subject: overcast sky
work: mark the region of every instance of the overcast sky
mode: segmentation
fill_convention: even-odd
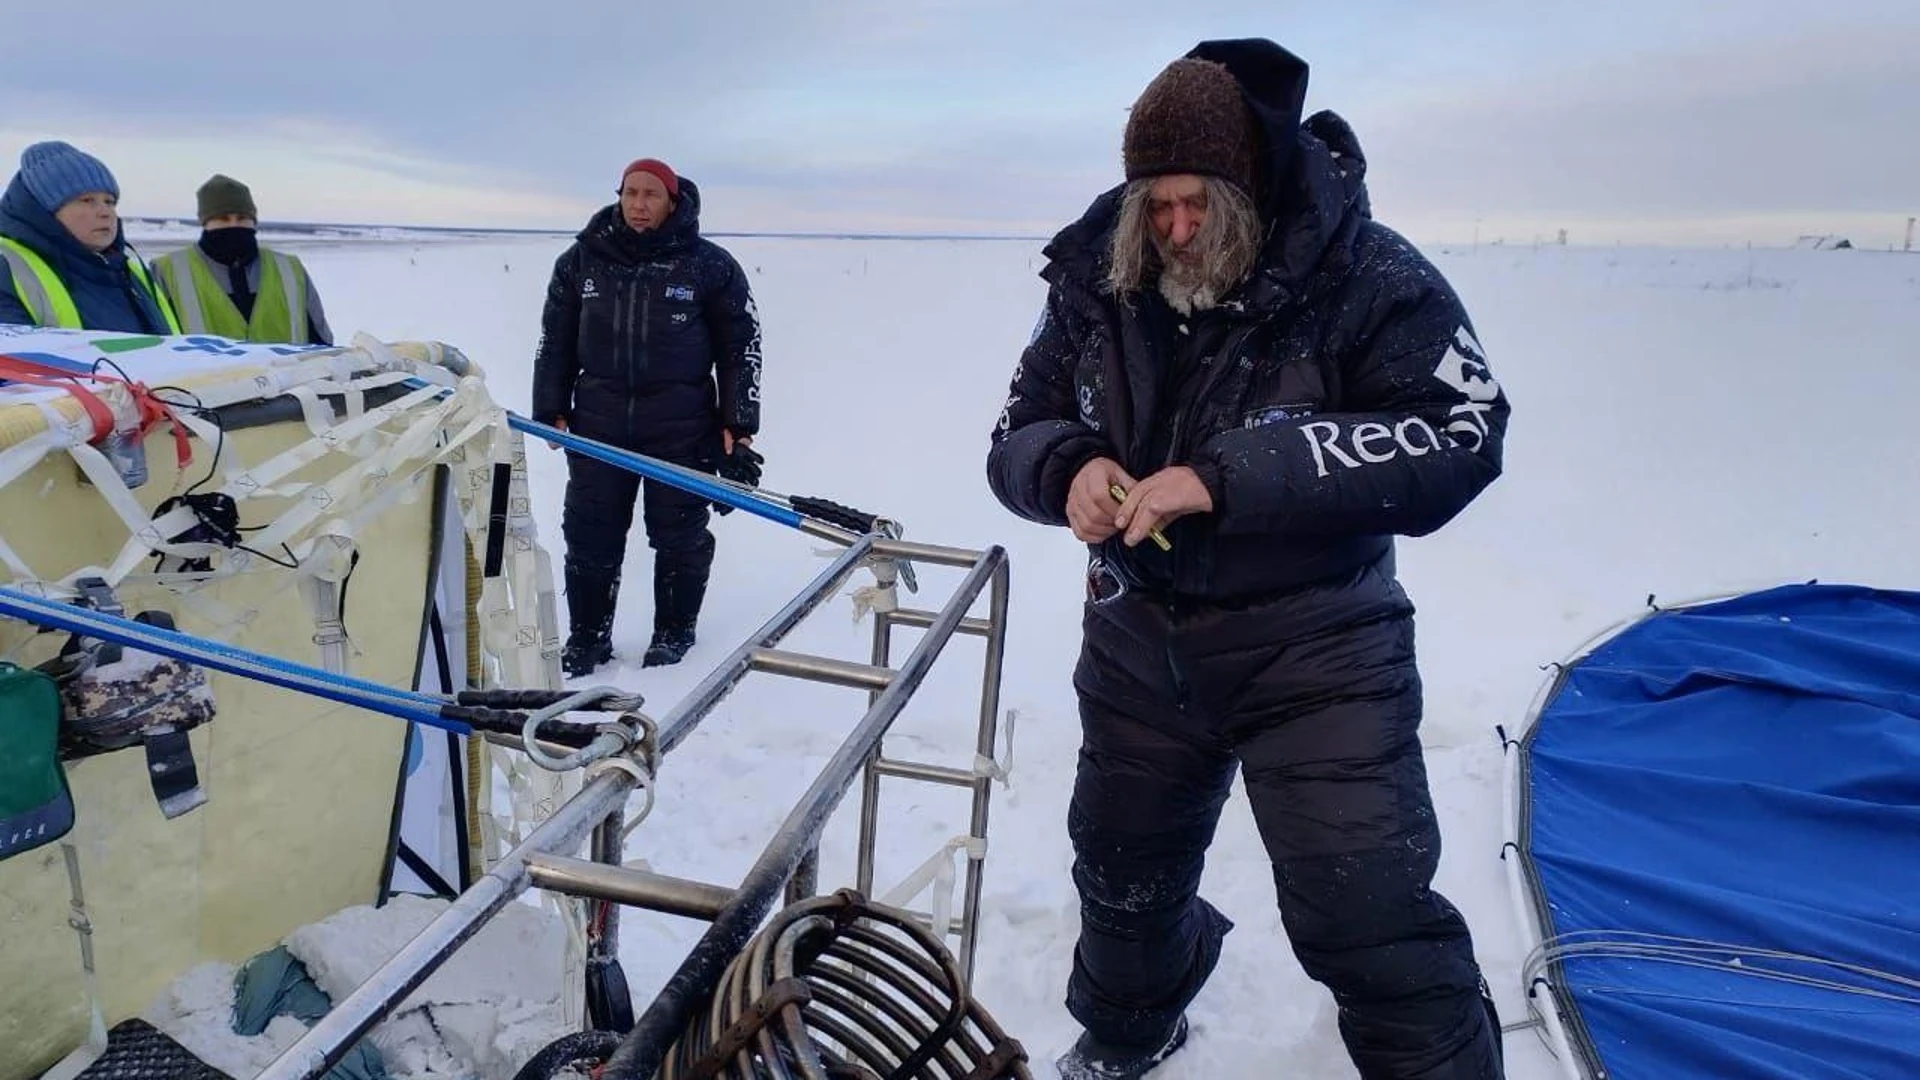
[[[250,0],[90,0],[83,12],[9,22],[0,79],[0,162],[10,174],[25,144],[62,137],[105,158],[119,178],[128,215],[191,216],[194,187],[216,170],[249,182],[265,219],[575,228],[611,194],[627,159],[658,155],[701,184],[708,230],[1050,233],[1117,177],[1125,109],[1165,63],[1206,37],[1271,36],[1313,65],[1309,109],[1334,108],[1354,125],[1367,155],[1375,215],[1422,240],[1530,240],[1566,227],[1574,241],[1785,242],[1802,233],[1841,231],[1866,244],[1898,243],[1907,216],[1920,213],[1920,3],[1915,0],[1624,0],[1608,5],[1550,0],[1331,3],[1272,0],[895,0],[541,0],[337,0],[289,7]]]

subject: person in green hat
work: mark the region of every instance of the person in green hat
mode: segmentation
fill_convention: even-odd
[[[170,297],[185,331],[255,342],[333,345],[333,341],[318,291],[299,257],[260,246],[257,235],[258,213],[249,187],[225,175],[215,174],[197,190],[198,218],[204,230],[197,243],[154,260],[154,274]]]

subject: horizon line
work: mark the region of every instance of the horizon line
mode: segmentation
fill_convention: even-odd
[[[1845,238],[1837,233],[1808,233],[1785,242],[1752,240],[1677,244],[1653,242],[1558,242],[1542,237],[1520,240],[1504,237],[1489,239],[1431,239],[1418,241],[1423,247],[1451,250],[1488,248],[1531,249],[1556,247],[1591,249],[1657,248],[1665,250],[1723,250],[1727,249],[1782,250],[1808,249],[1806,240]],[[473,226],[274,220],[260,220],[256,226],[263,232],[315,234],[332,230],[355,230],[483,236],[574,237],[579,229],[517,226]],[[1044,242],[1052,239],[1052,234],[794,231],[782,230],[702,230],[703,237],[854,240]],[[121,218],[128,224],[179,226],[189,231],[201,228],[197,221],[186,217],[137,215]],[[1858,244],[1839,249],[1899,254],[1920,254],[1920,248],[1906,249],[1889,244],[1886,248]]]

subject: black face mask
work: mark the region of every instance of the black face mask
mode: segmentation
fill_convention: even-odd
[[[257,229],[245,225],[204,230],[198,245],[211,260],[228,266],[241,266],[258,257]]]

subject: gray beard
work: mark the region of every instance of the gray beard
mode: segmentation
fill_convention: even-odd
[[[1158,289],[1163,298],[1180,314],[1187,315],[1213,308],[1218,304],[1220,292],[1204,276],[1171,266],[1160,274]]]

